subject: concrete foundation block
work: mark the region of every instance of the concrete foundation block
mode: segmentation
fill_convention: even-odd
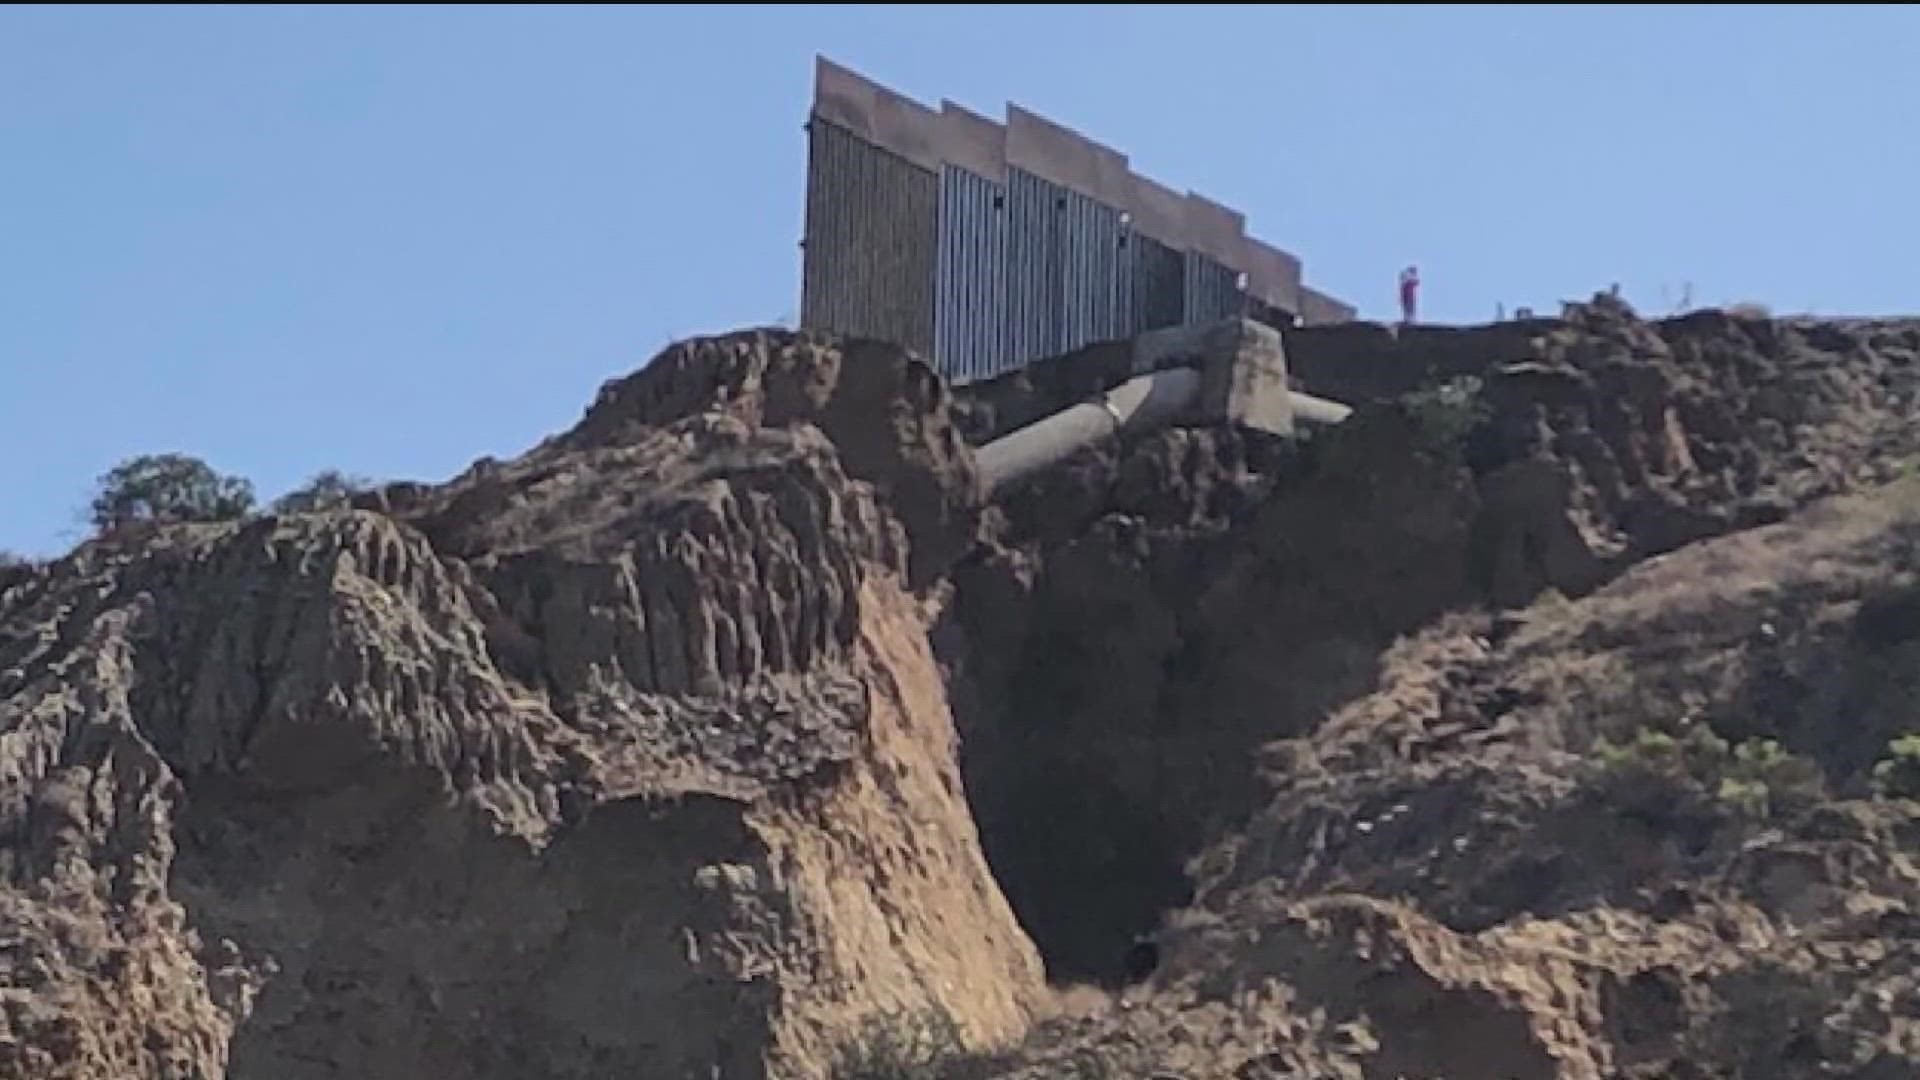
[[[1175,366],[1193,366],[1201,373],[1200,386],[1185,421],[1196,424],[1228,423],[1277,435],[1292,435],[1295,429],[1293,394],[1289,392],[1286,356],[1280,332],[1256,321],[1236,318],[1206,325],[1167,328],[1140,335],[1134,342],[1134,372],[1145,373]]]

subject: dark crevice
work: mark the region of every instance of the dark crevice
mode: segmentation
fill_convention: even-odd
[[[1055,758],[1031,763],[1015,776],[996,779],[999,803],[982,811],[982,841],[990,866],[1016,915],[1041,952],[1049,979],[1057,983],[1085,982],[1115,987],[1142,979],[1158,961],[1151,940],[1165,912],[1189,903],[1193,889],[1183,870],[1184,855],[1164,814],[1081,764]]]

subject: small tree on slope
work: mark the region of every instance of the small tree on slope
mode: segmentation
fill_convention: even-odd
[[[246,516],[255,505],[252,484],[243,477],[221,475],[199,459],[178,452],[133,457],[101,476],[89,508],[89,519],[96,529],[104,531],[135,522],[147,521],[166,524],[231,520]]]
[[[367,480],[329,468],[313,476],[305,485],[282,496],[273,503],[273,512],[281,515],[313,512],[339,507],[370,486]]]

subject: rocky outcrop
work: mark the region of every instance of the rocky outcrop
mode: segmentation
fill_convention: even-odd
[[[1314,730],[1328,713],[1377,689],[1386,649],[1450,610],[1523,606],[1544,592],[1585,596],[1640,562],[1699,540],[1774,520],[1818,499],[1890,478],[1920,453],[1915,417],[1920,329],[1902,324],[1796,327],[1708,312],[1651,324],[1604,296],[1555,320],[1456,331],[1383,340],[1350,357],[1349,389],[1363,381],[1393,392],[1302,446],[1269,445],[1242,431],[1180,430],[1090,451],[996,499],[995,529],[954,572],[956,596],[941,642],[965,730],[967,771],[987,847],[1009,896],[1061,976],[1120,979],[1127,944],[1191,887],[1185,861],[1260,805],[1252,762],[1261,744]],[[1095,349],[1071,358],[1061,375],[1038,370],[962,391],[962,410],[991,435],[996,416],[1055,407],[1110,365]],[[1339,358],[1322,353],[1301,375],[1309,392],[1327,393]],[[1018,824],[1038,816],[1074,824],[1041,836]],[[1109,899],[1091,916],[1087,896]]]
[[[1317,729],[1261,748],[1261,806],[1192,863],[1196,901],[1167,919],[1156,939],[1160,965],[1127,1009],[1044,1028],[1002,1076],[1044,1076],[1042,1064],[1074,1058],[1205,1075],[1601,1078],[1903,1076],[1920,1067],[1911,925],[1920,907],[1920,803],[1877,796],[1871,778],[1895,739],[1913,733],[1911,570],[1920,532],[1920,489],[1911,480],[1816,504],[1776,525],[1737,532],[1644,561],[1584,598],[1548,597],[1519,611],[1453,613],[1387,651],[1377,689],[1338,709]]]
[[[625,441],[624,432],[715,409],[757,428],[813,427],[827,435],[848,475],[873,485],[911,536],[910,581],[917,589],[930,583],[972,545],[979,495],[972,459],[952,414],[950,391],[923,361],[904,349],[878,342],[808,333],[763,331],[691,340],[672,347],[635,374],[605,385],[580,425],[560,441],[565,448],[578,449]]]
[[[933,1017],[975,1056],[961,1075],[1667,1078],[1908,1077],[1920,1062],[1911,929],[1920,900],[1917,805],[1888,795],[1890,742],[1911,732],[1920,494],[1894,481],[1919,461],[1913,326],[1776,324],[1713,313],[1649,324],[1606,298],[1524,326],[1376,336],[1295,367],[1309,392],[1342,384],[1362,406],[1345,424],[1293,441],[1230,428],[1175,428],[1090,448],[983,501],[966,445],[1082,396],[1121,368],[1113,345],[951,396],[917,359],[877,344],[763,330],[685,343],[602,392],[579,426],[508,462],[485,460],[446,484],[392,484],[336,511],[114,533],[51,563],[0,570],[0,1077],[827,1077],[844,1046],[876,1018]],[[1108,982],[1062,1013],[1041,981]]]
[[[897,354],[841,372],[839,345],[750,336],[690,345],[658,371],[609,390],[577,429],[510,463],[483,462],[448,485],[389,487],[345,511],[110,536],[9,584],[0,597],[0,808],[8,945],[0,954],[0,1075],[55,1078],[198,1077],[823,1077],[839,1044],[871,1014],[926,1009],[950,1016],[967,1044],[1017,1037],[1041,990],[1038,958],[989,876],[957,774],[955,735],[907,566],[969,510],[965,488],[937,505],[912,501],[949,482],[932,399],[859,457],[876,482],[849,477],[822,425],[884,427],[859,409],[898,399],[918,368]],[[673,390],[700,370],[719,373],[703,392]]]
[[[1462,377],[1477,376],[1496,366],[1533,359],[1539,352],[1541,337],[1562,327],[1557,319],[1527,319],[1472,326],[1417,325],[1404,328],[1376,323],[1352,322],[1291,328],[1284,333],[1290,372],[1295,382],[1310,392],[1354,405],[1391,400]]]

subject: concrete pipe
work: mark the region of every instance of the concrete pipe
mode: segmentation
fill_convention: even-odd
[[[1353,411],[1351,407],[1342,403],[1297,392],[1289,391],[1289,397],[1294,421],[1323,425],[1337,425],[1349,417]]]
[[[984,484],[990,492],[1035,471],[1060,462],[1082,448],[1125,431],[1142,430],[1170,422],[1192,408],[1201,387],[1201,375],[1193,368],[1177,367],[1137,377],[1089,401],[1071,407],[992,442],[978,450],[975,457]]]

